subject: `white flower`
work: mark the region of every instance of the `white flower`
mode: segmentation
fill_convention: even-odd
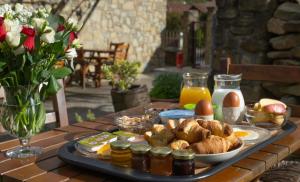
[[[20,41],[20,33],[22,29],[22,26],[20,25],[18,20],[13,20],[5,19],[4,22],[5,27],[7,34],[5,39],[8,44],[12,47],[17,47],[19,45]]]
[[[41,18],[33,18],[33,24],[35,28],[35,29],[40,30],[42,29],[45,24],[47,24],[47,21],[45,19]]]
[[[14,12],[13,13],[11,5],[5,4],[1,6],[0,7],[0,16],[2,16],[2,17],[6,14],[13,14]]]
[[[4,22],[5,28],[7,32],[21,32],[22,28],[22,27],[19,22],[20,21],[16,20],[5,19]]]
[[[22,5],[19,3],[18,2],[15,6],[15,10],[17,13],[21,13],[22,12],[24,8],[23,5]]]
[[[13,32],[7,32],[5,39],[6,41],[9,45],[9,46],[13,47],[17,47],[19,45],[20,41],[20,34],[19,32],[15,32],[11,31]]]
[[[68,60],[72,60],[73,58],[77,57],[77,53],[75,48],[71,48],[67,50],[65,54],[65,55]]]
[[[76,19],[70,18],[69,18],[66,24],[68,28],[68,29],[73,30],[77,30],[77,25],[78,21]]]
[[[55,33],[54,29],[50,28],[52,27],[47,26],[45,29],[45,33],[42,34],[41,39],[43,41],[47,43],[54,43],[55,41]]]
[[[25,51],[25,49],[23,45],[21,45],[21,46],[14,50],[13,52],[15,55],[19,55],[24,53]]]

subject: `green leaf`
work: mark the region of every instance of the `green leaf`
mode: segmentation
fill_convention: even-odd
[[[52,74],[54,78],[59,79],[61,79],[71,74],[72,72],[73,71],[69,68],[67,67],[63,67],[61,68],[57,68],[52,70],[51,73]]]
[[[51,74],[47,87],[47,94],[49,95],[53,95],[57,93],[60,89],[61,87],[54,76],[52,75]]]

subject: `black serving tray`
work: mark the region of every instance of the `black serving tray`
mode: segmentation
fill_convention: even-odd
[[[113,165],[108,162],[103,161],[86,157],[79,155],[75,155],[76,150],[74,144],[78,141],[72,141],[66,144],[59,149],[58,154],[59,158],[68,163],[74,165],[92,170],[97,171],[114,176],[130,180],[141,181],[171,182],[177,181],[186,182],[199,180],[215,174],[216,173],[228,167],[242,159],[261,149],[274,142],[282,138],[293,131],[298,127],[293,123],[288,120],[279,133],[262,142],[252,146],[242,151],[237,155],[229,160],[221,163],[216,164],[204,171],[198,174],[186,176],[162,176],[154,175],[129,168],[124,168]]]

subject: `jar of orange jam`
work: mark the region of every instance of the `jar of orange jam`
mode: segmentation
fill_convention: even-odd
[[[112,164],[124,167],[131,167],[131,160],[132,156],[130,148],[130,143],[125,141],[115,141],[110,144],[111,146],[111,160]]]
[[[151,149],[150,169],[150,173],[157,175],[161,175],[168,176],[172,174],[172,157],[171,155],[172,149],[168,147],[155,147]]]

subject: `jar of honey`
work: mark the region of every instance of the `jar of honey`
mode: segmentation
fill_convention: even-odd
[[[112,164],[124,167],[131,167],[131,160],[132,156],[130,148],[130,143],[125,141],[115,141],[110,144],[111,146],[111,160]]]
[[[187,150],[176,150],[172,152],[173,160],[173,175],[179,176],[184,175],[194,175],[195,171],[195,166],[194,157],[195,155],[193,151]]]
[[[131,145],[130,150],[131,148],[132,156],[132,168],[135,169],[140,170],[144,172],[148,172],[149,171],[150,163],[150,158],[148,154],[151,148],[151,146],[146,144],[134,144],[136,145]]]
[[[150,169],[150,173],[157,175],[161,175],[168,176],[172,174],[172,158],[171,153],[172,151],[173,150],[168,147],[155,147],[151,149]]]

